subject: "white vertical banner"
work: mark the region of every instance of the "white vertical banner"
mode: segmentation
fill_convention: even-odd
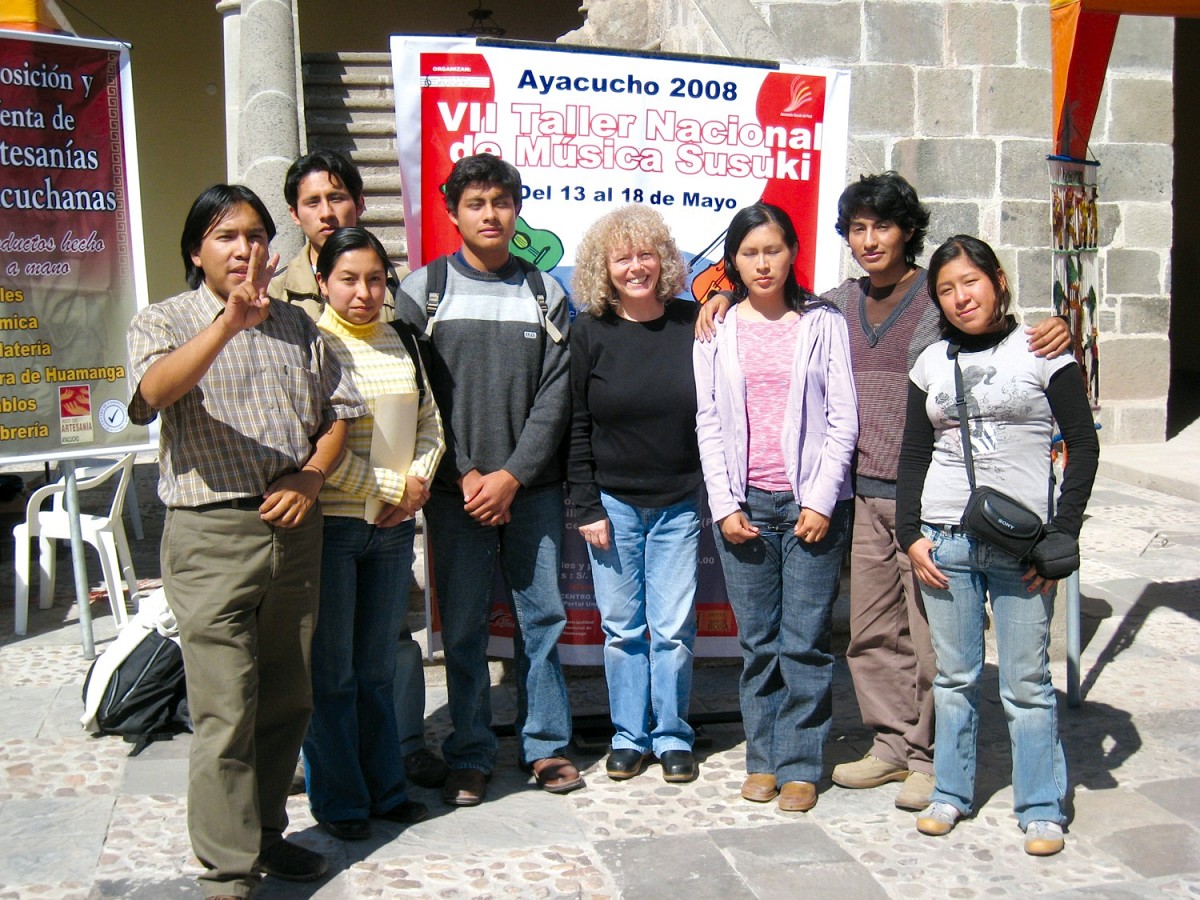
[[[645,203],[663,214],[690,268],[684,296],[702,303],[727,283],[722,263],[724,236],[735,211],[762,199],[786,209],[801,241],[796,267],[800,283],[820,293],[838,283],[842,243],[835,230],[837,200],[846,182],[850,79],[848,71],[716,58],[637,53],[469,38],[396,35],[391,40],[397,119],[397,139],[410,267],[459,248],[459,235],[447,216],[441,188],[456,161],[473,153],[490,152],[514,164],[522,175],[524,197],[511,250],[569,287],[576,247],[588,226],[602,214],[629,203]],[[594,603],[587,555],[569,507],[560,582],[569,621],[559,648],[565,663],[600,664],[603,637]],[[739,656],[734,623],[707,520],[701,534],[697,655]],[[491,616],[491,652],[510,656],[513,625],[507,605],[498,600]]]

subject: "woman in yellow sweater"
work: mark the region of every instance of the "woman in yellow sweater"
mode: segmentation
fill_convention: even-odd
[[[381,243],[365,229],[341,228],[327,240],[317,260],[317,283],[328,302],[318,323],[329,354],[348,370],[372,413],[351,423],[342,460],[328,473],[319,497],[325,517],[319,613],[312,643],[313,716],[304,747],[309,797],[314,816],[326,831],[344,841],[370,838],[370,816],[408,825],[427,816],[425,805],[408,799],[392,694],[397,639],[406,611],[415,532],[413,517],[429,496],[427,486],[444,451],[442,425],[430,391],[418,391],[418,359],[409,354],[396,328],[379,318],[386,295],[387,258]],[[404,393],[420,395],[413,462],[407,474],[373,465],[370,460],[375,411],[382,396]],[[367,521],[369,500],[382,501],[382,511]]]

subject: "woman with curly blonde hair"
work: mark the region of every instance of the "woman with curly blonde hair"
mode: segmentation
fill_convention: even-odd
[[[577,250],[572,293],[584,310],[570,330],[573,407],[568,472],[571,497],[578,510],[579,530],[588,546],[596,598],[605,635],[604,658],[614,736],[606,767],[608,776],[619,781],[637,776],[651,756],[659,759],[666,782],[692,781],[698,773],[692,752],[694,733],[686,720],[690,696],[695,619],[694,606],[700,526],[701,470],[695,432],[696,399],[691,361],[696,304],[672,299],[683,288],[685,265],[662,217],[652,209],[634,204],[606,214],[588,229]]]

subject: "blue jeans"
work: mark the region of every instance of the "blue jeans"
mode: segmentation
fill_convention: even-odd
[[[588,545],[595,594],[605,636],[604,659],[611,718],[616,731],[611,745],[615,749],[635,749],[660,755],[671,750],[690,750],[695,736],[686,719],[690,698],[693,652],[696,629],[694,601],[696,589],[700,524],[698,491],[679,503],[663,508],[635,507],[601,491],[600,499],[611,524],[611,543],[607,551]]]
[[[317,821],[329,822],[366,818],[371,814],[389,811],[407,799],[403,761],[394,708],[393,691],[397,636],[407,608],[407,588],[413,557],[414,524],[410,521],[386,530],[352,517],[332,516],[325,518],[320,603],[312,649],[313,715],[303,747],[311,808]]]
[[[514,632],[518,708],[515,725],[522,764],[563,753],[570,740],[572,724],[566,685],[556,646],[567,621],[559,586],[564,509],[561,487],[518,491],[510,509],[511,521],[502,527],[482,526],[464,511],[461,494],[434,489],[426,510],[431,540],[445,655],[449,708],[453,729],[443,745],[443,757],[452,769],[471,768],[490,773],[496,763],[497,739],[491,728],[490,682],[487,664],[488,625],[495,563],[499,560],[517,625]]]
[[[999,692],[1007,720],[1011,742],[1014,807],[1021,828],[1038,819],[1065,824],[1064,805],[1067,787],[1066,761],[1057,728],[1057,702],[1048,667],[1049,628],[1053,607],[1053,594],[1031,594],[1020,578],[1029,568],[1015,558],[954,530],[923,524],[921,533],[933,542],[933,561],[949,581],[949,589],[922,588],[938,665],[935,681],[935,790],[931,799],[949,803],[968,815],[973,809],[980,680],[984,661],[985,603],[990,597],[999,663]]]
[[[838,594],[841,567],[850,528],[850,499],[835,504],[826,536],[814,545],[798,540],[792,530],[800,513],[791,492],[769,492],[750,487],[741,511],[762,531],[759,537],[738,545],[726,541],[717,522],[713,524],[730,602],[736,617],[744,664],[739,689],[747,745],[747,773],[773,774],[780,784],[792,781],[818,782],[823,770],[823,746],[831,726],[833,658],[831,650],[832,608]]]

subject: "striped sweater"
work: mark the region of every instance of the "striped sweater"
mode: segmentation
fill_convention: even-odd
[[[327,303],[318,324],[328,352],[350,372],[354,383],[372,411],[378,398],[387,394],[417,392],[414,363],[394,329],[380,320],[361,326],[346,322]],[[330,472],[319,496],[325,516],[363,517],[366,498],[378,497],[393,504],[404,500],[405,474],[371,466],[369,460],[374,421],[373,413],[350,422],[344,454],[339,464]],[[408,473],[431,480],[445,449],[441,420],[431,392],[427,390],[419,410],[414,461]]]

